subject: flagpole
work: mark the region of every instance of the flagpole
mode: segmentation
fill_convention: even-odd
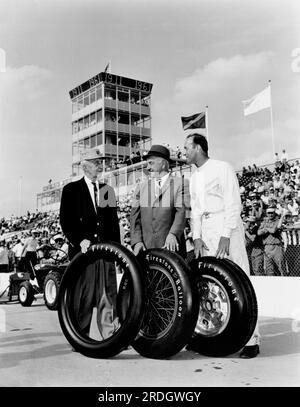
[[[19,218],[21,216],[22,206],[22,176],[20,176],[19,179],[19,201],[18,210],[18,214]]]
[[[208,129],[209,131],[208,122],[208,105],[206,105],[205,112],[205,117],[206,133],[207,142],[209,145],[209,133]]]
[[[272,144],[273,154],[273,161],[275,158],[275,142],[274,133],[273,116],[272,104],[271,87],[271,80],[269,80],[268,83],[269,83],[270,97],[270,111],[271,129]]]

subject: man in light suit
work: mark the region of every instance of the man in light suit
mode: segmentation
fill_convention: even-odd
[[[168,148],[160,145],[153,145],[148,153],[145,157],[147,160],[147,168],[150,174],[150,178],[137,186],[134,194],[130,219],[131,227],[131,245],[136,255],[142,250],[153,248],[165,248],[172,251],[176,251],[184,257],[186,256],[186,246],[185,242],[184,231],[186,220],[186,207],[189,206],[189,201],[188,183],[179,177],[172,177],[169,171],[170,157],[170,152]]]
[[[86,253],[91,245],[105,241],[114,241],[120,243],[120,234],[115,194],[113,188],[105,184],[98,182],[98,175],[103,169],[103,158],[98,149],[91,149],[81,154],[81,165],[85,177],[64,186],[62,193],[60,209],[60,221],[62,230],[69,242],[69,258],[71,259],[79,252]],[[79,324],[85,334],[89,335],[93,307],[97,307],[98,311],[97,320],[99,330],[103,338],[109,336],[108,332],[115,316],[117,285],[116,274],[113,264],[101,260],[89,265],[78,281],[75,298],[79,299],[74,305]]]

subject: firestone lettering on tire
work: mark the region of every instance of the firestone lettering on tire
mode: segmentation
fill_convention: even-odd
[[[146,260],[150,262],[157,263],[161,264],[163,266],[169,271],[173,278],[178,278],[174,281],[177,288],[178,293],[179,297],[177,298],[181,299],[181,305],[182,303],[183,295],[182,293],[183,289],[181,285],[180,280],[178,277],[178,274],[174,269],[166,260],[150,254],[151,255],[147,254],[149,255],[146,255]],[[177,317],[182,317],[182,307],[179,307],[177,313]]]
[[[220,274],[228,284],[229,287],[232,287],[234,284],[227,274],[219,270],[215,267],[209,264],[203,262],[199,262],[198,265],[198,269],[200,269],[204,267],[202,266],[207,267],[213,269],[216,273]],[[240,301],[240,299],[238,295],[235,295],[233,299],[233,301],[237,301],[236,302]],[[232,294],[236,294],[238,292],[234,289],[232,289],[231,292]],[[200,288],[199,284],[198,287],[199,288]]]

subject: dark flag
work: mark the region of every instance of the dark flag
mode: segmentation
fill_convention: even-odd
[[[111,73],[111,62],[109,61],[104,70],[105,73]]]
[[[198,113],[191,116],[185,117],[181,117],[183,128],[184,130],[198,128],[206,128],[206,120],[205,112],[200,112],[202,113]]]

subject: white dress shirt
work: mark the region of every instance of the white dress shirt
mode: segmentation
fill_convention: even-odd
[[[93,183],[88,177],[84,176],[84,179],[88,187],[90,194],[92,200],[94,205],[95,210],[96,212],[96,205],[94,192],[94,188]],[[97,189],[97,195],[99,198],[99,188],[98,181],[95,181]]]
[[[170,174],[171,173],[167,173],[167,174],[159,178],[156,178],[155,181],[155,196],[158,197],[160,192],[160,191],[167,180]],[[160,180],[160,184],[159,182]]]

